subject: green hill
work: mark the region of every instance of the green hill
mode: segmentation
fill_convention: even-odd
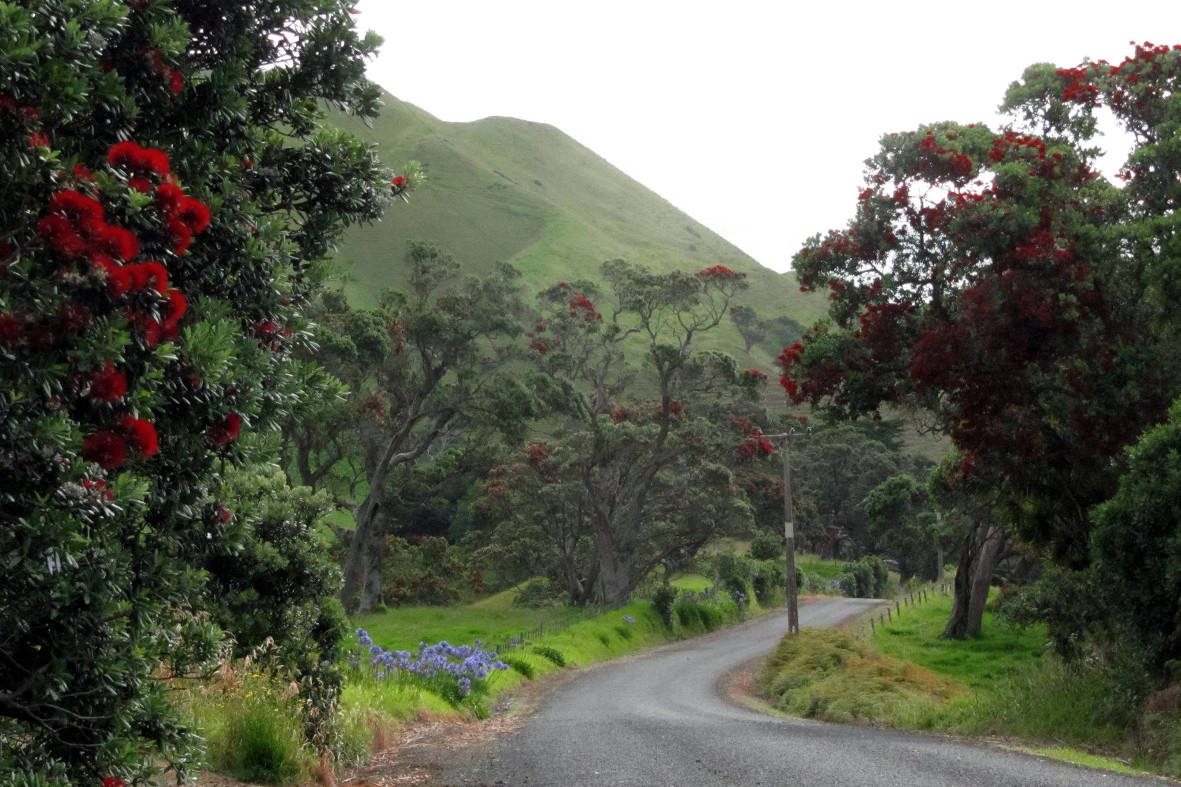
[[[537,291],[560,280],[597,279],[600,263],[619,256],[657,271],[694,270],[721,264],[746,273],[751,286],[741,301],[755,309],[763,320],[786,315],[808,326],[827,311],[824,297],[800,293],[793,273],[780,274],[763,267],[745,253],[556,128],[549,125],[496,116],[470,123],[446,123],[414,106],[385,93],[386,108],[371,128],[354,118],[336,114],[331,121],[378,146],[382,159],[394,167],[410,159],[419,160],[428,179],[407,204],[395,205],[379,225],[351,229],[339,251],[350,299],[359,305],[371,304],[375,292],[399,282],[399,262],[407,239],[434,241],[476,272],[502,259],[521,269],[527,289]],[[748,356],[736,329],[730,324],[708,336],[707,345],[732,352],[741,363],[771,371],[774,354],[768,347],[755,347]]]

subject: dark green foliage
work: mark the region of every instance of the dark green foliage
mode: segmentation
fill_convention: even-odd
[[[536,675],[536,669],[533,664],[523,659],[507,655],[501,655],[500,660],[527,679],[532,681]]]
[[[517,594],[513,599],[514,606],[530,608],[537,608],[561,606],[568,606],[570,601],[567,593],[546,577],[539,577],[530,581],[520,588]]]
[[[653,595],[652,602],[653,606],[665,627],[671,628],[673,624],[673,616],[674,606],[677,596],[676,590],[669,586],[665,585],[657,588]]]
[[[749,555],[752,559],[760,561],[779,559],[784,558],[785,542],[782,534],[764,530],[760,530],[751,542]]]
[[[553,663],[555,665],[560,668],[567,666],[567,661],[563,653],[559,650],[551,646],[543,645],[536,645],[531,649]]]
[[[377,219],[386,208],[390,177],[367,146],[344,134],[317,129],[322,105],[373,116],[377,90],[363,79],[363,62],[379,41],[353,31],[351,3],[284,0],[266,5],[158,0],[139,2],[53,0],[0,5],[0,333],[0,637],[0,782],[13,773],[49,773],[56,787],[114,776],[141,783],[161,764],[190,769],[197,743],[171,705],[162,670],[180,680],[201,672],[219,652],[218,617],[250,639],[270,616],[278,637],[293,637],[292,664],[320,663],[316,649],[333,659],[334,615],[314,610],[322,576],[302,540],[303,512],[225,522],[237,506],[221,494],[228,472],[259,460],[259,437],[327,388],[293,361],[293,350],[307,339],[301,311],[327,251],[347,225]],[[247,612],[239,588],[222,598],[201,567],[238,550],[257,580],[275,583],[258,591],[266,613]],[[286,621],[274,603],[288,593],[295,601]],[[330,707],[335,690],[326,676],[322,707]],[[309,585],[297,591],[287,569]]]
[[[881,598],[885,596],[889,587],[889,574],[882,560],[874,555],[844,565],[842,575],[840,579],[842,591],[846,596],[861,598]]]
[[[343,639],[347,631],[346,620],[335,594],[340,582],[340,572],[317,540],[315,526],[332,505],[325,494],[315,494],[305,487],[288,487],[283,472],[274,468],[240,471],[230,476],[222,493],[236,507],[226,528],[226,541],[208,556],[203,566],[209,575],[210,611],[217,623],[233,638],[233,654],[237,659],[253,652],[274,670],[300,682],[307,736],[326,746],[334,744],[332,716],[341,685],[339,667],[343,654]],[[281,646],[264,647],[269,639]]]
[[[461,550],[450,545],[445,538],[431,536],[411,537],[409,540],[390,535],[386,539],[387,549],[383,567],[382,599],[386,605],[419,605],[446,606],[457,602],[471,584],[465,558]]]
[[[1149,655],[1150,663],[1159,669],[1168,662],[1181,659],[1181,636],[1176,625],[1181,609],[1181,402],[1173,406],[1168,422],[1148,431],[1129,453],[1127,470],[1114,497],[1095,511],[1091,548],[1095,586],[1115,630],[1137,642]]]
[[[749,594],[754,572],[754,562],[748,558],[731,553],[721,553],[710,558],[715,583],[729,593],[741,593],[745,596]]]
[[[757,561],[753,566],[751,580],[751,586],[760,605],[766,606],[772,602],[775,591],[785,589],[787,585],[787,571],[785,561],[781,558]],[[803,572],[796,570],[797,590],[803,586]]]

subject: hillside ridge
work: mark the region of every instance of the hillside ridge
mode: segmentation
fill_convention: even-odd
[[[623,258],[658,271],[695,270],[721,264],[747,274],[751,287],[741,298],[766,321],[784,315],[808,326],[824,315],[827,303],[821,295],[800,293],[794,273],[780,274],[765,267],[741,249],[552,124],[495,115],[468,122],[443,121],[416,106],[383,91],[384,110],[371,126],[343,114],[330,114],[330,121],[374,144],[383,160],[395,169],[410,159],[420,162],[427,179],[408,204],[398,204],[376,225],[350,228],[337,256],[347,277],[348,297],[359,306],[371,305],[376,292],[400,282],[398,261],[408,239],[436,242],[475,273],[499,261],[509,261],[522,272],[525,289],[537,292],[558,280],[600,279],[599,266],[608,259]],[[705,348],[729,351],[742,362],[771,372],[775,351],[758,345],[747,354],[737,330],[729,323],[706,337]]]

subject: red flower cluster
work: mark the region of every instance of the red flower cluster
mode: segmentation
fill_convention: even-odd
[[[130,174],[144,177],[152,175],[162,179],[170,174],[170,162],[167,154],[160,150],[151,148],[145,148],[133,141],[125,141],[114,144],[108,151],[108,162],[112,168],[127,170]]]
[[[209,427],[208,435],[210,440],[216,446],[225,445],[237,439],[239,435],[241,424],[241,417],[236,413],[228,413]]]
[[[265,321],[255,325],[253,329],[253,335],[262,344],[273,352],[279,352],[282,348],[284,340],[294,335],[290,328],[282,327],[272,321]]]
[[[549,448],[543,444],[531,444],[528,448],[528,462],[532,467],[536,467],[549,458],[550,454]]]
[[[139,253],[138,239],[128,230],[105,223],[103,204],[74,190],[56,192],[50,200],[47,213],[38,224],[38,233],[53,251],[66,261],[73,261],[85,258],[97,265],[116,259],[128,261]]]
[[[26,338],[25,331],[25,321],[19,317],[11,314],[0,314],[0,345],[14,346],[23,342]]]
[[[178,255],[186,252],[191,244],[192,237],[207,228],[211,220],[211,214],[207,206],[195,198],[188,197],[175,183],[163,183],[156,190],[156,203],[162,213],[173,242],[173,251]]]
[[[756,369],[745,370],[744,375],[747,380],[756,381],[765,384],[768,378],[766,373]]]
[[[674,417],[678,417],[683,414],[684,410],[682,403],[676,400],[671,400],[666,407],[663,405],[657,405],[656,412],[657,417],[662,417],[666,416]]]
[[[579,294],[569,300],[569,316],[577,318],[580,317],[587,322],[591,322],[602,319],[602,315],[596,310],[593,303],[584,294]]]
[[[146,51],[153,73],[165,80],[172,95],[177,96],[183,88],[183,77],[179,71],[167,65],[162,51],[158,49],[152,49]]]
[[[745,278],[746,273],[737,273],[728,267],[721,265],[716,265],[697,272],[697,276],[708,279],[721,280],[735,280]]]
[[[921,157],[916,168],[921,176],[934,181],[963,179],[970,176],[975,168],[971,158],[957,150],[939,145],[932,130],[928,130],[919,144]]]
[[[123,374],[117,370],[113,364],[108,360],[101,369],[90,373],[87,377],[88,389],[88,396],[93,400],[100,403],[109,403],[119,400],[125,395],[127,388],[127,381]]]
[[[155,455],[158,450],[158,440],[155,428],[151,422],[126,414],[117,421],[115,430],[104,430],[88,436],[83,441],[82,454],[85,459],[96,463],[105,469],[112,469],[125,463],[128,447],[145,458]]]
[[[748,439],[741,444],[738,449],[740,456],[744,459],[750,459],[762,455],[769,456],[774,453],[774,446],[770,441],[760,437],[753,437]]]
[[[110,501],[114,499],[114,495],[105,480],[99,479],[86,479],[82,481],[82,486],[93,494],[96,499]]]

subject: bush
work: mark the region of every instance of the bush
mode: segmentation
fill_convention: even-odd
[[[524,585],[513,599],[514,606],[537,609],[551,607],[569,606],[570,602],[569,595],[548,578],[544,577],[538,577]]]
[[[536,668],[529,662],[523,659],[508,655],[501,655],[501,661],[528,680],[533,680],[536,675]]]
[[[699,605],[694,601],[682,596],[678,596],[673,606],[677,621],[680,627],[687,629],[704,628],[704,623]]]
[[[677,591],[671,587],[666,585],[658,588],[653,595],[652,602],[654,608],[666,628],[672,628],[673,624],[673,609],[677,596]]]
[[[842,568],[842,573],[839,579],[841,591],[845,596],[860,598],[880,598],[885,596],[889,589],[889,572],[880,558],[870,556],[854,562],[845,563]]]
[[[782,535],[770,531],[760,530],[751,542],[749,554],[750,558],[757,561],[780,560],[784,558],[785,552],[785,541]]]
[[[785,589],[787,584],[786,567],[782,561],[772,560],[762,560],[755,564],[752,574],[751,584],[759,604],[763,606],[769,606],[777,589]],[[802,572],[797,569],[796,577],[797,583],[797,590],[803,586]]]
[[[390,535],[387,539],[387,555],[382,565],[382,601],[389,605],[416,605],[447,606],[459,601],[465,589],[471,586],[471,579],[459,549],[450,545],[445,538],[432,536],[416,537],[408,540]]]
[[[750,596],[750,585],[754,572],[754,561],[732,553],[721,553],[711,558],[713,577],[717,585],[730,593],[738,592],[746,596]]]
[[[559,650],[553,647],[545,645],[535,645],[532,650],[551,662],[559,668],[563,668],[567,666],[567,661],[563,653]]]

